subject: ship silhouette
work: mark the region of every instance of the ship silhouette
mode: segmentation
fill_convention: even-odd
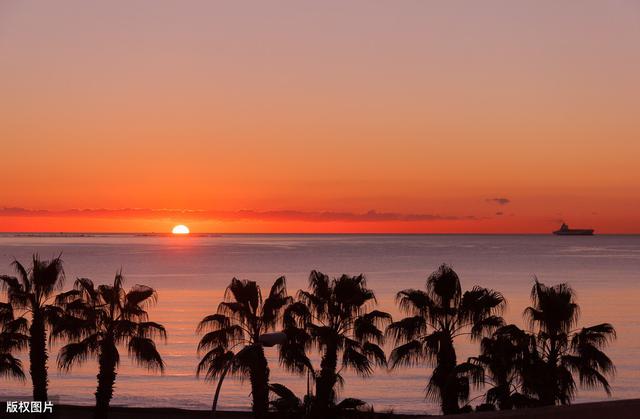
[[[563,222],[561,226],[558,230],[554,231],[553,232],[554,235],[578,235],[580,236],[591,235],[595,234],[593,229],[573,229],[569,228],[567,224]]]

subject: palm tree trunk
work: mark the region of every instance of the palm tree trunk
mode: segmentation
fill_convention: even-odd
[[[226,375],[228,371],[231,366],[232,362],[229,362],[228,364],[223,371],[220,376],[217,384],[212,405],[212,410],[211,419],[215,419],[217,410],[217,406],[220,393],[223,382]]]
[[[30,334],[29,343],[30,373],[33,386],[33,399],[36,401],[45,401],[48,399],[47,388],[48,383],[47,370],[47,358],[48,360],[46,341],[46,333],[43,319],[40,313],[36,310],[34,313],[29,331]]]
[[[542,405],[555,405],[560,396],[559,392],[558,364],[558,355],[557,342],[554,334],[550,337],[549,348],[549,353],[546,365],[547,372],[544,375],[546,383],[541,389],[540,401]]]
[[[113,390],[116,379],[116,360],[117,358],[115,345],[109,341],[102,344],[99,356],[99,372],[97,376],[98,385],[95,394],[96,402],[95,419],[103,419],[107,418],[110,401],[113,396]]]
[[[250,369],[250,379],[252,390],[253,403],[252,408],[255,418],[260,419],[266,417],[268,411],[269,397],[268,383],[269,379],[269,370],[263,347],[258,345],[256,349],[258,355],[254,366],[253,364]]]
[[[444,415],[459,413],[458,396],[459,391],[457,378],[455,375],[455,369],[457,361],[457,357],[453,343],[451,340],[448,345],[443,347],[438,354],[437,358],[438,366],[437,366],[440,384],[441,407]],[[434,369],[434,376],[437,374]]]
[[[321,361],[321,370],[316,382],[316,396],[315,407],[313,410],[313,417],[327,417],[329,408],[335,400],[335,392],[334,388],[337,380],[337,376],[336,372],[337,368],[337,345],[331,344],[326,346],[326,349]]]

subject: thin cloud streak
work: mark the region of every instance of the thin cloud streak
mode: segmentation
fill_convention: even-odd
[[[450,215],[415,213],[382,212],[371,210],[364,213],[333,211],[267,210],[263,211],[251,210],[226,211],[204,210],[128,208],[116,209],[77,209],[55,210],[29,209],[18,207],[5,207],[0,209],[0,217],[57,217],[100,218],[126,218],[149,219],[175,218],[201,220],[238,221],[245,220],[268,221],[336,222],[386,222],[393,221],[410,222],[433,221],[479,220],[475,215]]]
[[[487,204],[488,203],[497,204],[503,206],[511,203],[511,200],[508,198],[500,197],[496,197],[494,198],[490,198],[486,199]]]

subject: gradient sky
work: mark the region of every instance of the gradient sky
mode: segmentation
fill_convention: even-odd
[[[0,2],[0,231],[168,231],[179,222],[198,232],[548,232],[564,219],[574,227],[589,227],[608,233],[640,233],[640,1],[630,1],[287,1],[201,1],[41,2],[4,0]]]

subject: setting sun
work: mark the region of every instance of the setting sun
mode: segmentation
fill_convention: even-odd
[[[172,230],[172,234],[179,235],[185,235],[190,233],[190,231],[188,227],[184,225],[176,225]]]

